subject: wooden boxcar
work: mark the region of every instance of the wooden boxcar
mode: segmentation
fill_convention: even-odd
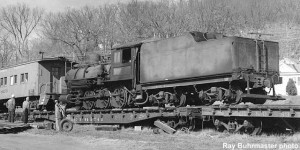
[[[71,63],[62,57],[56,57],[54,58],[46,58],[38,60],[27,62],[20,64],[0,69],[0,104],[2,108],[3,106],[8,99],[14,94],[16,101],[16,106],[21,106],[25,98],[29,96],[31,102],[34,102],[31,104],[37,104],[41,94],[42,95],[48,93],[58,93],[56,94],[62,93],[66,87],[64,81],[64,77],[67,70],[68,72]]]

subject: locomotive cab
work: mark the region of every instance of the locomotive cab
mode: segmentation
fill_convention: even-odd
[[[132,79],[133,74],[132,73],[132,58],[134,51],[135,53],[134,48],[126,48],[122,49],[116,49],[112,51],[112,64],[110,72],[111,75],[110,78],[111,81],[124,80]]]

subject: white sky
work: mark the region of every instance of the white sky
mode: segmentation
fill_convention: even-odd
[[[86,5],[91,6],[96,6],[105,4],[109,4],[121,2],[127,2],[131,0],[0,0],[0,7],[4,7],[8,5],[13,5],[19,3],[24,3],[31,7],[38,7],[42,8],[46,11],[50,12],[56,12],[66,10],[64,9],[68,7],[73,8],[78,8],[82,7]]]

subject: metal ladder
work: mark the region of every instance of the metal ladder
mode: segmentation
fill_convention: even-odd
[[[265,42],[266,41],[262,40],[261,41],[255,40],[256,44],[256,48],[257,62],[256,60],[257,64],[257,68],[258,66],[257,70],[261,72],[267,72],[268,64],[268,58],[267,60],[268,56],[267,51],[265,47]],[[260,43],[262,43],[262,48],[259,47]]]
[[[268,53],[265,46],[265,41],[261,39],[261,36],[264,35],[269,36],[273,36],[273,34],[257,33],[252,33],[254,32],[248,34],[253,34],[259,36],[255,39],[256,47],[256,55],[257,71],[266,73],[268,70]],[[262,50],[259,45],[261,44],[262,42]]]

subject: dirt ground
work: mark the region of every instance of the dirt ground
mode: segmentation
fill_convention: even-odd
[[[153,134],[152,130],[148,129],[144,129],[141,131],[136,131],[131,128],[124,129],[117,131],[96,131],[92,125],[84,126],[76,125],[72,131],[68,133],[64,132],[59,133],[55,131],[42,129],[32,129],[16,134],[0,134],[0,150],[55,150],[59,149],[72,150],[95,150],[93,149],[102,150],[193,150],[222,149],[257,149],[259,148],[247,147],[247,144],[259,144],[261,145],[272,144],[276,146],[267,149],[278,149],[282,148],[289,149],[300,149],[300,132],[291,136],[287,135],[273,135],[269,136],[265,135],[257,136],[253,136],[237,134],[220,133],[211,129],[207,129],[203,131],[193,132],[189,134],[178,132],[172,135],[166,134]],[[239,148],[239,146],[244,145],[244,147]]]

